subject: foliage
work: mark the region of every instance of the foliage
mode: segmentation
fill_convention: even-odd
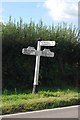
[[[46,47],[49,48],[52,52],[53,50],[55,54],[54,58],[45,58],[41,57],[41,62],[39,80],[39,84],[42,86],[49,86],[56,87],[61,86],[59,87],[66,86],[77,86],[79,80],[79,86],[80,84],[80,75],[79,77],[80,71],[80,43],[77,38],[78,38],[78,32],[77,28],[73,27],[72,25],[68,26],[67,24],[63,23],[64,24],[59,24],[56,26],[55,27],[53,23],[51,26],[44,25],[41,19],[39,22],[40,23],[35,24],[31,19],[29,24],[23,22],[22,18],[21,17],[19,22],[13,22],[13,21],[10,16],[8,23],[2,25],[2,55],[3,59],[2,66],[3,76],[2,74],[3,84],[3,89],[9,89],[22,88],[20,89],[27,88],[32,88],[34,71],[35,63],[35,56],[31,56],[25,55],[22,54],[22,48],[27,48],[28,46],[32,46],[36,48],[37,40],[40,36],[44,41],[47,40],[56,41],[56,46],[54,47]],[[44,49],[44,47],[41,48]]]

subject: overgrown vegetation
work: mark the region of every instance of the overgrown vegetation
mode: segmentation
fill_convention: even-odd
[[[58,107],[62,107],[72,105],[76,105],[80,104],[80,98],[78,98],[78,93],[80,93],[80,89],[75,88],[74,90],[74,88],[58,89],[47,88],[45,89],[46,88],[42,89],[37,93],[39,94],[31,94],[30,91],[24,91],[22,94],[21,91],[16,90],[12,91],[8,91],[8,90],[3,91],[2,99],[3,103],[1,108],[2,110],[2,114],[8,114],[20,112],[32,111],[36,110],[49,109]]]
[[[9,89],[22,88],[20,89],[27,88],[32,88],[34,71],[35,63],[35,56],[31,56],[25,55],[22,54],[22,48],[27,48],[28,46],[32,46],[36,48],[37,40],[40,36],[42,39],[43,40],[47,40],[56,41],[56,46],[54,47],[50,47],[51,52],[52,51],[54,51],[55,55],[54,58],[41,58],[41,62],[39,80],[39,85],[44,86],[60,87],[67,86],[76,86],[80,85],[80,60],[80,43],[78,39],[78,32],[77,28],[73,27],[72,25],[68,26],[67,25],[66,23],[60,24],[59,23],[56,27],[53,23],[51,26],[44,25],[42,21],[40,20],[38,24],[35,24],[31,19],[29,24],[25,23],[24,24],[21,17],[20,20],[20,21],[16,23],[15,21],[11,20],[11,16],[8,23],[2,25],[2,55],[3,59],[2,66],[2,76],[3,82],[2,80],[3,89]],[[44,49],[44,47],[41,48]]]

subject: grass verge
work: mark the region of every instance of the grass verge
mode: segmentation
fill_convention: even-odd
[[[60,89],[54,90],[53,89],[49,90],[48,89],[46,90],[42,90],[37,93],[39,94],[34,94],[23,92],[25,93],[18,93],[17,91],[12,93],[8,91],[6,92],[4,91],[1,100],[2,98],[2,103],[3,103],[1,107],[0,105],[0,109],[2,109],[2,114],[11,114],[21,112],[32,111],[45,109],[49,109],[58,107],[62,107],[72,105],[76,105],[80,104],[80,98],[78,96],[78,92],[76,88],[75,89],[71,89],[72,88],[68,89],[62,89],[64,90]]]

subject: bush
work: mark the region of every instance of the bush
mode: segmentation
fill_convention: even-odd
[[[22,48],[29,47],[27,46],[32,46],[36,48],[37,42],[37,40],[40,36],[44,41],[47,40],[56,41],[56,46],[52,47],[45,47],[48,48],[52,51],[54,51],[55,55],[54,58],[45,58],[41,57],[41,62],[39,78],[39,84],[42,86],[51,86],[55,87],[61,86],[59,87],[68,86],[77,86],[78,84],[78,80],[80,80],[80,75],[79,77],[80,69],[79,67],[80,63],[80,44],[77,40],[78,34],[77,36],[78,31],[77,28],[76,28],[72,26],[67,26],[67,24],[57,25],[58,26],[50,25],[52,26],[43,25],[43,22],[41,21],[37,24],[35,24],[31,19],[29,24],[26,23],[26,24],[23,23],[21,17],[19,22],[15,23],[11,20],[11,18],[10,16],[9,22],[4,25],[3,23],[2,28],[2,55],[3,59],[2,66],[2,81],[3,89],[9,89],[22,88],[20,89],[28,88],[32,88],[34,72],[35,62],[35,56],[31,56],[25,55],[22,54]],[[44,49],[44,47],[41,48]]]

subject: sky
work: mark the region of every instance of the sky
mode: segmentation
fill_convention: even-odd
[[[39,20],[42,19],[43,23],[49,25],[51,25],[53,22],[55,25],[59,23],[66,22],[67,24],[71,24],[71,23],[77,27],[78,27],[78,4],[79,0],[21,0],[23,1],[19,0],[3,0],[3,2],[1,2],[0,7],[0,21],[3,21],[4,23],[8,22],[9,18],[9,16],[12,16],[12,19],[18,21],[19,21],[20,16],[21,18],[22,16],[23,22],[28,23],[30,20],[31,18],[35,23],[39,23]]]

